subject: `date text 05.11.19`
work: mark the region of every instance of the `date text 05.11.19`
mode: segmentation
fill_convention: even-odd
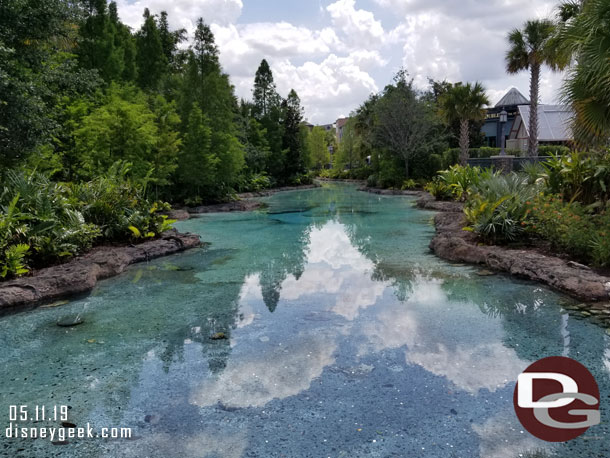
[[[23,422],[34,421],[68,421],[68,406],[66,405],[43,406],[35,405],[9,405],[9,421],[14,422],[19,421]]]

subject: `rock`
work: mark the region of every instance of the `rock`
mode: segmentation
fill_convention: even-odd
[[[260,202],[252,200],[239,200],[237,201],[212,205],[201,206],[193,208],[189,208],[189,213],[195,214],[199,214],[223,212],[236,212],[251,211],[256,209],[264,205]]]
[[[496,273],[488,270],[479,270],[476,274],[479,276],[485,277],[488,276],[492,276],[496,275]]]
[[[160,416],[155,414],[149,414],[144,417],[144,421],[149,424],[154,425],[158,424],[160,420]]]
[[[189,212],[185,209],[172,209],[172,210],[168,212],[167,217],[168,215],[168,219],[179,220],[177,221],[187,220],[191,217],[190,216]]]
[[[70,327],[77,326],[84,323],[84,320],[78,315],[76,316],[68,316],[60,319],[57,323],[58,326],[63,327]]]
[[[456,415],[457,415],[457,411],[456,410],[452,408],[450,411],[451,414]]]
[[[586,317],[590,317],[591,315],[591,313],[586,311],[582,311],[580,312],[582,316]]]
[[[465,224],[463,212],[440,210],[443,206],[438,207],[441,212],[435,216],[436,235],[430,243],[431,250],[438,256],[449,261],[483,265],[494,271],[507,272],[514,276],[544,283],[577,299],[591,303],[603,301],[607,302],[610,297],[610,278],[598,274],[585,266],[561,258],[540,253],[534,249],[514,249],[506,247],[481,245],[474,234],[463,230]],[[425,195],[416,202],[421,208],[429,208],[438,204],[432,197]],[[584,304],[582,308],[589,310],[592,304]],[[448,208],[457,203],[449,202],[447,206]]]
[[[64,428],[70,428],[70,429],[78,427],[76,425],[76,424],[70,422],[64,421],[62,421],[61,424]]]
[[[585,270],[590,271],[591,269],[591,268],[585,265],[572,261],[568,261],[567,264],[570,267],[577,269]]]
[[[424,193],[422,191],[414,190],[406,190],[388,189],[376,188],[362,187],[357,190],[370,193],[381,195],[390,195],[394,196],[398,195],[409,196],[420,196]]]
[[[213,340],[226,340],[227,338],[227,337],[223,332],[219,332],[210,336],[210,339]]]
[[[150,260],[200,246],[201,242],[199,236],[195,234],[184,234],[171,230],[163,234],[160,238],[151,240],[132,246],[103,246],[94,248],[91,252],[73,259],[67,263],[35,271],[34,275],[4,282],[0,282],[0,309],[31,305],[73,295],[89,292],[96,284],[100,280],[120,274],[131,264]]]

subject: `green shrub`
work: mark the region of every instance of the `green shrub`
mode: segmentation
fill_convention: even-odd
[[[129,168],[128,164],[115,164],[106,175],[86,183],[72,184],[61,184],[52,182],[38,173],[27,174],[12,171],[7,173],[4,187],[0,192],[0,277],[18,276],[27,273],[31,266],[49,264],[87,251],[96,243],[104,241],[125,241],[135,238],[153,237],[171,228],[172,221],[160,213],[170,208],[168,204],[150,202],[144,197],[145,191],[141,186],[135,185],[126,178]]]
[[[455,200],[462,201],[466,199],[469,193],[471,187],[478,185],[480,181],[493,177],[495,173],[490,169],[482,169],[479,167],[475,167],[455,165],[449,168],[449,169],[439,172],[440,179],[446,184]]]
[[[550,242],[553,248],[563,251],[585,262],[591,262],[598,265],[608,265],[610,261],[608,239],[610,232],[610,216],[609,212],[594,213],[594,206],[585,206],[578,202],[564,202],[560,196],[540,194],[529,203],[528,216],[523,224],[531,234]]]
[[[93,224],[101,231],[102,240],[111,241],[123,241],[133,237],[135,233],[132,228],[136,228],[139,233],[155,236],[168,229],[168,223],[165,216],[160,213],[169,210],[170,206],[165,203],[148,201],[145,197],[145,190],[141,185],[135,184],[127,178],[129,171],[130,164],[118,162],[114,164],[106,174],[88,182],[71,184],[69,188],[71,201],[82,213],[86,222]]]
[[[436,200],[448,200],[452,198],[451,188],[438,176],[431,181],[425,185],[424,189],[436,198]]]
[[[538,150],[538,156],[554,156],[558,155],[561,156],[570,154],[570,148],[566,146],[558,145],[539,145]]]
[[[606,203],[610,197],[610,153],[599,156],[577,152],[562,156],[555,156],[542,164],[545,170],[543,176],[549,194],[562,194],[565,201],[578,201],[585,204],[591,204],[597,202]]]
[[[483,179],[471,188],[471,194],[465,207],[466,220],[469,224],[469,229],[477,233],[484,240],[496,243],[516,241],[525,234],[525,228],[522,223],[527,215],[528,204],[536,195],[538,190],[537,186],[528,184],[527,176],[513,173],[506,175],[496,175]]]
[[[414,189],[418,187],[418,183],[415,180],[411,179],[407,179],[409,180],[405,180],[402,185],[401,190],[409,190]]]
[[[377,185],[378,179],[376,174],[371,174],[367,179],[366,187],[377,187]]]

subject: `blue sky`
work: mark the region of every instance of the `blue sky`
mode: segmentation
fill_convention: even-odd
[[[506,75],[502,58],[506,50],[506,35],[510,29],[521,26],[526,19],[551,16],[556,3],[552,1],[510,0],[463,0],[459,2],[443,0],[304,0],[298,1],[262,0],[117,0],[122,21],[136,29],[141,25],[143,8],[148,6],[152,12],[168,11],[171,25],[192,31],[196,18],[201,17],[212,25],[220,51],[223,68],[230,75],[239,97],[250,98],[254,74],[262,58],[269,60],[280,93],[285,96],[292,87],[298,92],[309,120],[317,124],[328,123],[347,115],[372,93],[381,91],[400,67],[405,67],[421,89],[425,88],[428,77],[453,81],[482,81],[493,104],[511,87],[515,86],[527,96],[529,89],[528,74]],[[556,102],[562,76],[544,71],[541,92],[543,103]]]

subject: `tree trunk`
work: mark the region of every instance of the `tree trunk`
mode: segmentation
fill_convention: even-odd
[[[405,175],[406,179],[409,179],[409,162],[408,158],[405,158]]]
[[[538,109],[539,91],[540,69],[540,64],[533,64],[531,67],[530,96],[530,108],[529,131],[528,156],[531,157],[538,157]]]
[[[460,121],[460,136],[459,140],[460,154],[460,164],[465,167],[469,158],[469,121],[464,119]]]

